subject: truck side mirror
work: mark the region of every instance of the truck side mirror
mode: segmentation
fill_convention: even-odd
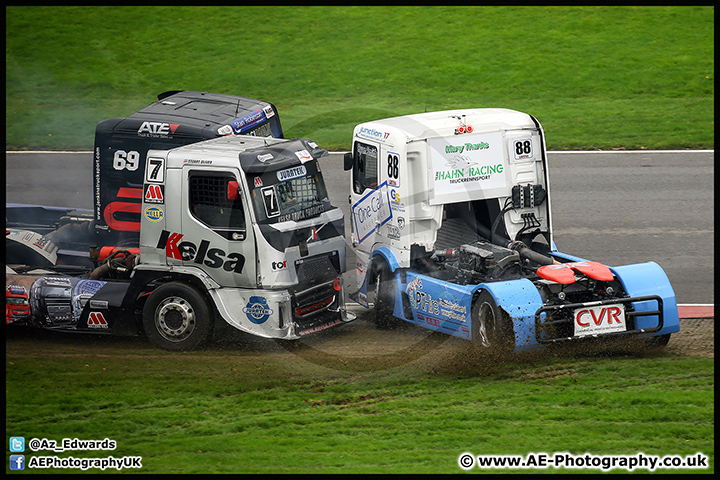
[[[353,162],[354,158],[353,153],[349,152],[344,154],[344,170],[351,170],[353,167]]]
[[[237,181],[232,180],[228,182],[227,191],[227,196],[228,200],[232,200],[233,201],[237,199],[239,195],[238,193],[239,187],[239,185]]]

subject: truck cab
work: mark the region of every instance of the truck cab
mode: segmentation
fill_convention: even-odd
[[[352,151],[345,156],[345,169],[351,171],[351,240],[356,253],[357,291],[350,295],[362,305],[375,308],[378,325],[385,326],[397,319],[470,340],[485,347],[502,345],[517,350],[531,350],[559,342],[609,336],[657,337],[666,343],[670,333],[679,331],[675,296],[662,269],[654,263],[611,268],[557,251],[553,236],[547,156],[542,126],[532,115],[512,110],[494,108],[450,110],[390,118],[360,124],[354,129]],[[589,316],[597,320],[596,329],[586,325]]]
[[[140,261],[135,270],[183,272],[213,286],[207,290],[224,321],[241,330],[265,337],[293,339],[348,321],[344,306],[342,274],[345,270],[344,216],[341,210],[330,203],[318,159],[328,153],[311,140],[303,139],[284,140],[249,136],[234,136],[215,139],[169,150],[151,150],[147,156],[144,190],[154,190],[157,195],[143,199],[140,235]]]

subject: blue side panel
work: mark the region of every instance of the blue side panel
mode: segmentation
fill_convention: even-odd
[[[537,342],[535,336],[535,313],[542,305],[542,299],[533,283],[526,279],[463,286],[411,272],[406,272],[407,283],[402,283],[396,275],[399,291],[406,294],[412,310],[412,319],[405,318],[401,297],[397,295],[395,307],[395,316],[417,324],[422,327],[470,340],[472,339],[472,302],[475,295],[479,290],[486,290],[492,295],[497,305],[509,314],[513,323],[516,351],[527,351],[542,348]]]
[[[610,268],[622,284],[627,294],[632,297],[650,295],[656,295],[661,297],[663,301],[663,328],[653,335],[660,335],[679,332],[679,317],[675,294],[667,276],[662,268],[655,261],[645,263],[614,267]],[[659,319],[657,315],[637,318],[636,328],[652,328],[657,327]],[[648,311],[657,309],[656,302],[633,302],[636,311]]]
[[[407,283],[399,282],[400,292],[406,294],[412,311],[412,319],[405,318],[402,302],[402,295],[398,295],[396,299],[396,316],[412,322],[426,328],[469,340],[471,339],[471,315],[473,294],[477,287],[458,285],[423,275],[407,271]]]

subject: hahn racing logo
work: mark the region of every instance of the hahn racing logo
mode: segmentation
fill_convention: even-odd
[[[198,246],[191,242],[187,241],[181,241],[184,235],[163,230],[156,246],[157,249],[165,249],[167,257],[179,260],[188,261],[192,261],[197,264],[201,264],[211,268],[221,268],[226,272],[242,273],[245,262],[245,258],[242,254],[234,252],[228,253],[219,248],[211,248],[210,241],[202,240]]]
[[[266,298],[257,296],[251,296],[247,304],[243,309],[243,311],[251,322],[255,324],[263,324],[274,312],[268,306]]]

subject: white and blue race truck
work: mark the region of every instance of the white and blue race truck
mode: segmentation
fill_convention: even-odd
[[[409,115],[364,123],[355,127],[351,152],[345,155],[345,170],[351,170],[351,240],[357,256],[357,291],[350,296],[365,307],[374,307],[376,323],[382,327],[400,320],[471,341],[482,348],[519,352],[541,349],[551,344],[624,337],[643,345],[665,346],[671,334],[680,330],[675,294],[663,269],[654,262],[612,267],[561,252],[554,243],[545,139],[541,124],[531,115],[507,109],[466,109]]]

